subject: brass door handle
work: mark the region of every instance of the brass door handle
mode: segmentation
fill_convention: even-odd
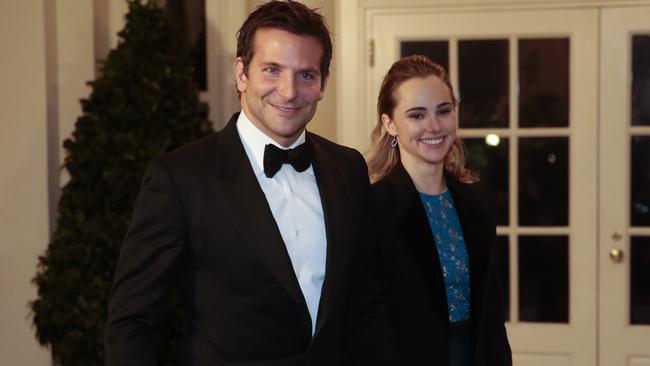
[[[623,259],[623,251],[619,249],[615,248],[610,250],[609,255],[613,262],[618,263],[620,263]]]

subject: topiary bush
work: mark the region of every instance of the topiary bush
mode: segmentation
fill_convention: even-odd
[[[30,303],[37,339],[43,345],[50,346],[55,360],[62,365],[103,365],[103,332],[107,315],[108,299],[121,243],[129,224],[133,203],[139,189],[140,181],[149,160],[212,131],[211,125],[207,118],[208,108],[199,99],[189,47],[179,33],[173,30],[165,12],[152,1],[146,3],[130,0],[125,28],[119,33],[118,47],[111,51],[101,68],[101,76],[88,84],[92,87],[91,96],[81,101],[83,114],[77,119],[72,137],[65,140],[63,145],[67,152],[64,167],[70,173],[70,181],[62,188],[55,231],[44,255],[40,257],[36,275],[33,281],[38,286],[38,297]],[[159,364],[176,364],[180,330],[179,307],[176,301],[170,311],[169,321],[161,329]]]

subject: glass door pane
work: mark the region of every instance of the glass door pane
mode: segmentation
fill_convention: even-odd
[[[509,44],[508,39],[458,40],[458,74],[459,86],[456,90],[460,97],[459,114],[459,128],[470,128],[509,127]]]
[[[519,68],[518,72],[519,78],[519,127],[565,127],[569,125],[569,76],[570,40],[566,38],[519,39]]]
[[[630,221],[632,227],[638,227],[641,231],[636,234],[647,234],[643,231],[648,230],[647,235],[632,235],[630,239],[630,325],[650,325],[650,32],[646,34],[635,34],[631,36],[632,79],[630,96],[632,101],[630,115],[631,134],[630,141],[630,204],[631,210]]]
[[[632,89],[631,94],[632,126],[650,126],[650,105],[648,102],[650,98],[650,35],[646,34],[637,34],[632,36]]]
[[[404,57],[417,54],[426,56],[443,67],[449,72],[449,42],[446,40],[439,41],[431,40],[426,41],[402,41],[401,44],[400,57]]]

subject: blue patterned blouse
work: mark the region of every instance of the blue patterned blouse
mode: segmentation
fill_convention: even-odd
[[[450,191],[446,190],[438,195],[428,195],[420,192],[420,197],[425,209],[435,242],[442,267],[446,292],[450,322],[456,322],[470,319],[470,284],[469,261],[461,226]]]

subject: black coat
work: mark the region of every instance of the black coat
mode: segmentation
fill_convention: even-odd
[[[373,185],[371,189],[371,198],[374,203],[380,230],[381,254],[388,291],[390,316],[398,348],[407,365],[448,365],[449,323],[445,286],[440,261],[425,210],[410,176],[399,162],[388,175]],[[486,211],[490,209],[480,198],[473,185],[460,183],[446,174],[445,179],[455,204],[467,247],[470,265],[470,285],[473,350],[475,359],[474,365],[512,365],[511,353],[504,325],[504,309],[499,280],[498,256],[496,242],[496,227],[491,215]]]
[[[194,142],[151,163],[144,177],[129,231],[124,241],[114,279],[105,338],[106,365],[154,365],[157,327],[164,313],[173,287],[179,288],[183,311],[182,363],[189,365],[246,365],[250,366],[343,365],[350,363],[350,353],[344,339],[344,327],[354,323],[355,314],[346,310],[349,304],[373,304],[373,299],[363,299],[364,293],[355,293],[355,302],[348,297],[353,260],[364,237],[362,230],[369,188],[366,164],[358,152],[335,144],[310,133],[306,136],[314,151],[313,165],[324,213],[327,241],[326,270],[314,336],[312,338],[310,317],[285,246],[264,194],[255,177],[236,129],[236,114],[223,130]],[[373,324],[365,313],[363,321]]]

